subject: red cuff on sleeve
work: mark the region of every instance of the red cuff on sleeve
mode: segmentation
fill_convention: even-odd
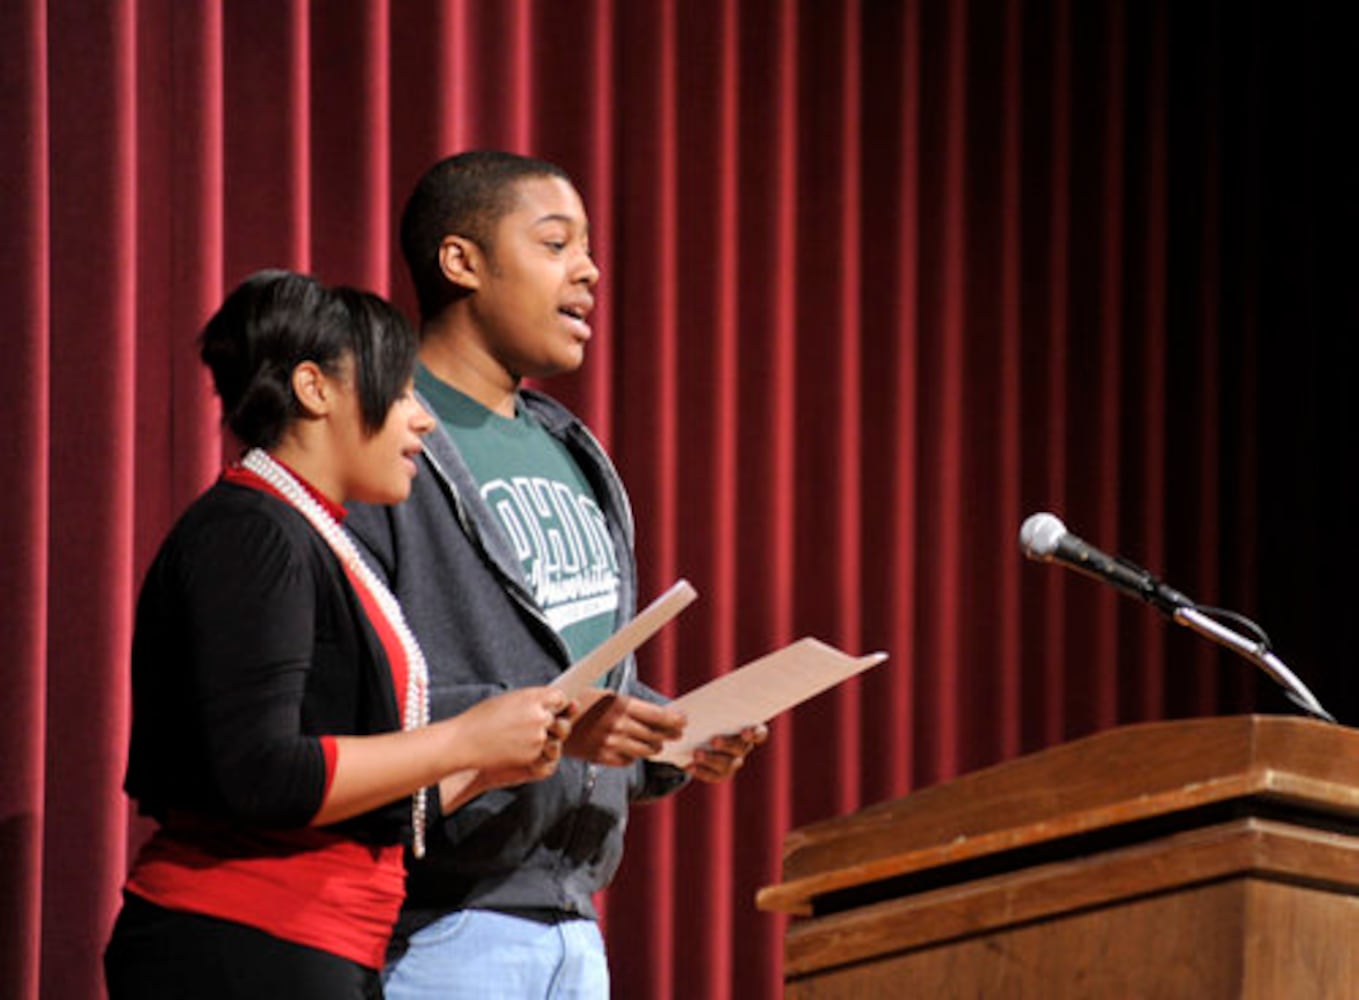
[[[334,778],[338,753],[337,745],[334,736],[324,735],[319,738],[325,761],[325,783],[323,791],[322,804],[326,801],[330,793]]]

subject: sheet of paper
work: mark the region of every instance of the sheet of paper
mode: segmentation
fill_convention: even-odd
[[[856,658],[813,638],[804,638],[697,688],[671,703],[686,712],[688,720],[683,739],[667,743],[653,759],[684,767],[690,762],[694,750],[716,736],[735,733],[748,726],[766,722],[800,703],[887,659],[887,653],[880,652]]]
[[[573,699],[588,690],[606,673],[646,641],[697,597],[697,592],[687,580],[681,579],[591,652],[580,659],[553,681],[552,685],[560,688]]]

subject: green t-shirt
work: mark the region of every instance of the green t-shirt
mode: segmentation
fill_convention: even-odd
[[[519,558],[530,587],[544,615],[560,635],[575,661],[598,646],[616,627],[619,579],[617,559],[604,517],[592,488],[565,446],[550,434],[533,415],[521,407],[514,419],[503,417],[438,379],[421,364],[415,382],[458,447],[489,506]]]

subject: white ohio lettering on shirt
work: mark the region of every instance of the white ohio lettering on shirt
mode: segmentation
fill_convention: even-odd
[[[556,629],[616,609],[618,598],[618,563],[604,516],[592,497],[574,492],[568,484],[542,477],[516,477],[489,480],[480,488],[483,498],[502,524],[539,604]]]

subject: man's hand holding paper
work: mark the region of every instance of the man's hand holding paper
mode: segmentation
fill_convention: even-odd
[[[715,736],[704,745],[693,750],[690,762],[684,769],[696,779],[709,783],[718,783],[731,777],[743,766],[745,759],[754,748],[764,743],[768,736],[768,728],[763,723],[749,726],[734,734]]]
[[[766,722],[797,704],[887,659],[885,652],[855,658],[817,640],[806,637],[701,686],[666,706],[594,687],[599,678],[695,599],[696,591],[682,579],[597,648],[561,675],[553,684],[577,700],[580,710],[564,749],[571,756],[610,766],[625,766],[642,757],[671,764],[706,782],[722,782],[740,769],[749,753],[768,738]]]
[[[595,687],[576,697],[581,708],[564,745],[565,752],[571,756],[609,766],[625,766],[640,758],[646,758],[660,752],[665,742],[681,739],[686,721],[683,713],[671,707]]]

